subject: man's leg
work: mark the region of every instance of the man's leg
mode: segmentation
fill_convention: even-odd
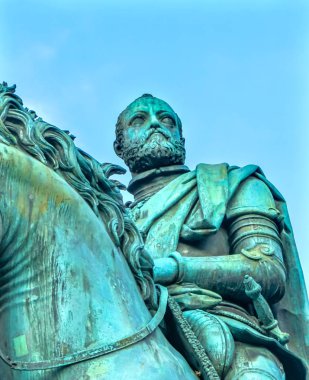
[[[197,338],[200,342],[208,355],[214,367],[222,379],[228,371],[232,363],[234,354],[234,340],[230,331],[224,322],[223,322],[216,316],[201,310],[192,310],[183,312],[183,315],[189,323]],[[194,363],[190,364],[194,367]]]
[[[279,361],[270,351],[263,347],[259,347],[239,342],[235,342],[235,350],[233,362],[224,380],[285,380],[285,376],[282,364]]]

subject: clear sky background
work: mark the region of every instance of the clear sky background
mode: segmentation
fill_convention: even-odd
[[[213,163],[226,162],[235,165],[254,163],[261,166],[269,180],[275,184],[287,200],[306,279],[309,284],[309,261],[308,257],[309,235],[309,178],[308,114],[309,86],[309,2],[296,0],[237,0],[155,0],[96,0],[79,1],[75,0],[1,0],[0,5],[0,69],[2,80],[17,84],[17,90],[27,107],[33,109],[47,121],[63,129],[68,129],[77,136],[76,143],[99,161],[121,163],[113,151],[114,127],[118,115],[130,101],[147,92],[168,101],[182,119],[187,150],[187,163],[190,168],[201,162]],[[128,174],[123,180],[126,184],[130,178]]]

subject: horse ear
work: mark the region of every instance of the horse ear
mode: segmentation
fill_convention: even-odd
[[[114,143],[114,149],[116,154],[121,158],[123,158],[122,149],[122,145],[118,142],[120,141],[115,140]]]

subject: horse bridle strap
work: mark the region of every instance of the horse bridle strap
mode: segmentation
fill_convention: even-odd
[[[160,296],[158,309],[152,319],[141,329],[129,336],[123,338],[113,343],[87,350],[80,351],[76,353],[53,359],[36,362],[28,362],[14,361],[9,358],[0,351],[0,356],[12,369],[24,371],[43,370],[52,369],[65,366],[95,358],[108,354],[132,345],[144,339],[152,333],[156,329],[163,319],[166,309],[168,296],[168,292],[166,288],[159,285],[157,285],[160,290]]]

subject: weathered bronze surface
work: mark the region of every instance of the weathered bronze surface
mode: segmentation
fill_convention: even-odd
[[[134,202],[128,205],[128,212],[145,240],[146,249],[154,260],[154,281],[169,287],[169,311],[165,319],[165,334],[169,340],[186,358],[191,367],[205,379],[306,379],[305,363],[308,359],[308,301],[304,282],[285,201],[277,189],[267,180],[259,167],[251,165],[241,168],[224,164],[212,165],[200,164],[191,172],[185,165],[185,152],[181,121],[177,115],[167,103],[146,93],[129,105],[119,116],[116,128],[115,152],[123,159],[130,169],[132,176],[128,189],[134,196]]]
[[[191,172],[185,165],[185,152],[181,121],[168,104],[147,94],[133,102],[118,118],[115,150],[126,162],[133,175],[128,188],[134,195],[134,202],[126,208],[122,202],[119,182],[110,179],[110,175],[124,171],[120,167],[110,164],[101,164],[74,145],[74,136],[44,121],[23,105],[15,90],[4,82],[0,87],[0,173],[2,186],[0,197],[0,380],[100,380],[129,379],[171,380],[294,379],[305,379],[308,343],[306,339],[307,297],[289,218],[283,197],[255,165],[239,168],[224,164],[214,165],[200,164]]]
[[[23,106],[21,100],[15,93],[15,88],[3,83],[0,87],[0,174],[1,178],[0,211],[1,219],[0,242],[0,380],[54,380],[175,379],[197,379],[196,375],[181,355],[170,344],[157,326],[163,318],[167,299],[167,290],[156,291],[152,277],[153,262],[144,249],[139,233],[122,206],[120,195],[115,183],[107,177],[120,169],[111,165],[102,165],[75,146],[72,135],[45,122]]]

